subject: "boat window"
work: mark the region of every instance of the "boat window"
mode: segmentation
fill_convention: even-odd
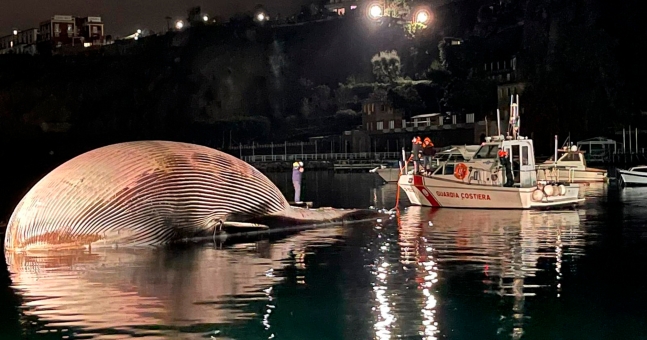
[[[647,173],[647,168],[640,168],[636,169],[631,170],[635,172]]]
[[[484,145],[480,147],[478,151],[474,154],[473,159],[488,159],[497,158],[498,156],[498,149],[499,151],[498,145]]]
[[[521,165],[524,166],[530,164],[528,163],[529,151],[529,147],[527,146],[522,146],[521,151]]]
[[[445,169],[444,174],[449,175],[454,174],[454,170],[455,164],[449,164],[449,163],[445,165]]]
[[[579,162],[580,160],[579,153],[566,153],[560,160],[560,161],[569,162]]]

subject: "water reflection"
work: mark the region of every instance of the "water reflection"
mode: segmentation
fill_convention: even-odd
[[[185,249],[128,251],[124,250],[104,250],[91,253],[70,253],[44,257],[32,257],[7,254],[14,288],[23,300],[22,315],[23,320],[38,320],[39,326],[30,326],[36,331],[50,331],[88,335],[105,334],[164,336],[175,338],[181,333],[197,333],[195,338],[201,338],[207,333],[216,334],[220,326],[256,317],[257,313],[248,307],[253,303],[264,304],[262,320],[264,330],[269,338],[274,338],[271,322],[272,311],[276,307],[273,301],[273,286],[284,279],[275,272],[293,263],[292,257],[299,258],[315,247],[327,246],[340,240],[345,229],[337,227],[306,231],[277,243],[262,242],[236,245],[226,249],[216,249],[209,247],[194,247]]]
[[[497,333],[516,339],[521,338],[527,318],[525,310],[526,299],[545,293],[558,295],[561,288],[561,267],[564,256],[572,256],[581,253],[584,243],[584,233],[580,228],[580,217],[578,211],[564,211],[556,212],[435,209],[410,206],[402,215],[395,218],[398,231],[397,245],[393,240],[392,229],[387,226],[376,226],[376,239],[380,240],[373,267],[375,298],[375,338],[382,339],[393,338],[394,334],[410,337],[411,331],[404,325],[393,326],[398,320],[407,319],[410,325],[418,320],[409,314],[410,308],[392,308],[396,296],[409,293],[389,282],[396,272],[401,281],[409,269],[413,270],[417,284],[416,295],[412,299],[417,303],[421,325],[418,335],[430,340],[448,335],[448,331],[436,317],[438,306],[442,304],[438,299],[439,282],[449,273],[453,276],[479,274],[482,278],[486,294],[495,294],[506,307],[501,313]],[[397,252],[400,268],[393,268],[395,251],[394,246],[398,246]]]

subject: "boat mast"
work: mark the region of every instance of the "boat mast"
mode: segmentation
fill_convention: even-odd
[[[510,109],[510,114],[508,130],[508,136],[512,135],[512,139],[517,139],[518,135],[520,126],[519,107],[519,97],[520,96],[516,95],[516,102],[515,100],[515,96],[511,94]]]

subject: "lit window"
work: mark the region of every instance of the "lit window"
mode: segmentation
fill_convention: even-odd
[[[383,121],[379,121],[378,123],[377,121],[377,130],[382,130],[384,129],[383,125]]]
[[[390,120],[389,123],[389,129],[394,129],[395,127],[394,120]]]

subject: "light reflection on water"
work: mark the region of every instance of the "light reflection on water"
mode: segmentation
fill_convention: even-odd
[[[256,313],[244,310],[247,305],[255,301],[264,301],[267,309],[263,319],[265,330],[271,331],[269,318],[272,308],[272,286],[283,279],[273,273],[289,263],[293,253],[305,252],[311,245],[316,247],[337,242],[345,231],[340,227],[306,231],[269,246],[266,241],[253,244],[240,244],[227,249],[217,249],[205,246],[186,249],[175,249],[171,252],[160,250],[104,250],[91,253],[61,254],[55,257],[30,257],[14,255],[8,257],[13,287],[23,298],[22,310],[25,320],[34,317],[47,324],[45,328],[58,330],[65,334],[71,329],[83,334],[94,335],[110,333],[176,337],[179,332],[217,333],[219,325],[257,318]]]
[[[205,246],[165,251],[109,251],[54,257],[32,258],[10,257],[13,285],[21,299],[20,307],[23,327],[36,331],[54,330],[105,338],[134,335],[168,339],[297,339],[315,338],[320,339],[521,339],[568,338],[570,326],[562,326],[553,337],[538,333],[538,329],[555,329],[560,324],[547,318],[547,314],[569,318],[559,310],[571,305],[574,314],[610,321],[610,315],[593,314],[577,300],[578,289],[592,287],[578,270],[598,244],[606,240],[600,227],[607,214],[615,213],[620,220],[639,220],[647,211],[647,190],[631,189],[610,193],[607,185],[592,185],[584,188],[590,200],[580,209],[554,212],[439,209],[409,207],[379,224],[306,231],[282,240],[240,244],[220,249]],[[321,182],[307,186],[304,194],[322,198],[321,205],[395,207],[396,184],[374,186],[371,178],[321,175]],[[627,225],[617,229],[618,242],[645,243],[642,229]],[[591,290],[585,295],[587,303],[596,303],[593,298],[606,291]],[[617,204],[633,209],[619,214]],[[595,268],[610,270],[609,265],[596,263]],[[565,324],[577,323],[566,318]],[[406,195],[400,201],[406,205]]]

